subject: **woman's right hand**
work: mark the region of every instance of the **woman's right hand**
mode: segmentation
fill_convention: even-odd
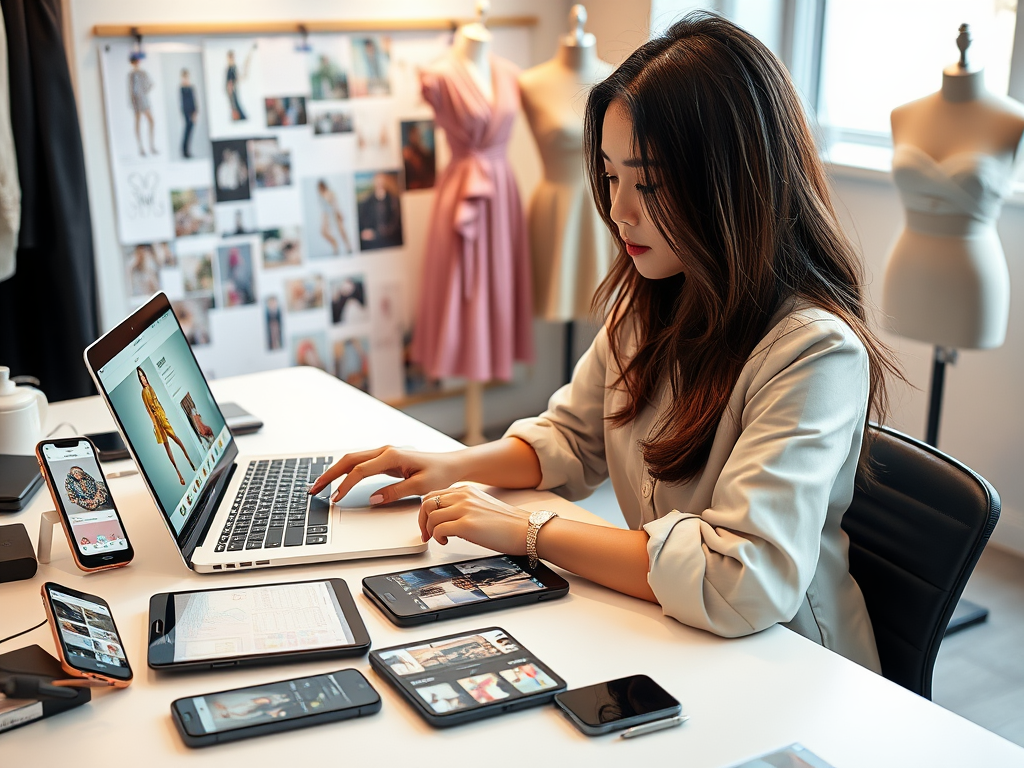
[[[417,496],[429,491],[446,488],[461,479],[456,452],[446,453],[429,453],[386,446],[379,448],[345,455],[314,482],[309,491],[312,495],[318,493],[336,479],[345,474],[344,479],[331,497],[332,502],[338,502],[360,481],[368,477],[384,474],[404,479],[380,489],[370,498],[371,505],[386,504],[408,496]]]

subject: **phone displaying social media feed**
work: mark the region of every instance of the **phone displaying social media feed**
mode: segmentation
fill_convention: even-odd
[[[371,667],[400,693],[427,722],[436,727],[446,727],[545,704],[566,688],[565,682],[546,665],[504,630],[496,626],[475,631],[450,635],[370,652]]]

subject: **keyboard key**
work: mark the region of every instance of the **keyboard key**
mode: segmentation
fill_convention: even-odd
[[[287,528],[284,541],[284,546],[288,547],[293,546],[298,546],[303,544],[304,536],[304,528],[300,526],[296,526]]]
[[[227,548],[228,551],[235,551],[242,550],[244,546],[244,541],[237,541],[239,542],[232,541]]]
[[[307,534],[326,534],[328,531],[328,526],[324,525],[312,525],[307,527]]]
[[[324,544],[327,542],[327,536],[323,535],[314,535],[310,536],[307,536],[305,542],[307,545]]]

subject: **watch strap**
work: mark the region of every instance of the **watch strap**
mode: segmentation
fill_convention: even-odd
[[[552,519],[558,515],[554,512],[545,510],[540,510],[532,513],[529,518],[526,540],[526,550],[529,561],[529,569],[535,569],[539,561],[539,556],[537,550],[537,541],[539,533],[541,527]]]

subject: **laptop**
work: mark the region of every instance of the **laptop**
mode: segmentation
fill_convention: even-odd
[[[420,539],[417,521],[419,499],[372,511],[366,505],[370,494],[384,483],[381,478],[363,480],[354,490],[342,506],[330,504],[330,486],[314,497],[306,493],[310,484],[338,458],[327,454],[242,456],[166,297],[162,291],[84,351],[86,366],[107,405],[186,566],[200,573],[420,553],[428,547]]]

